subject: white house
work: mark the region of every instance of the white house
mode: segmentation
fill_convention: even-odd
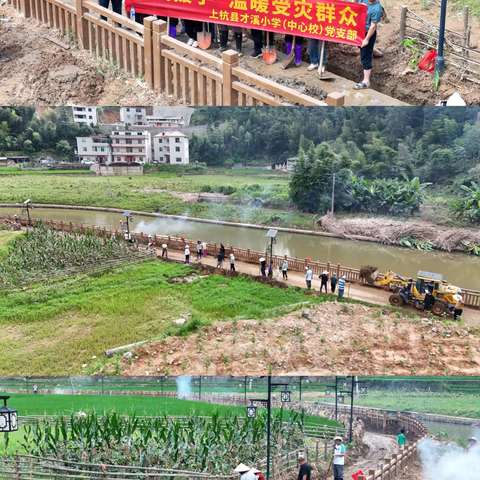
[[[151,137],[150,132],[146,131],[114,130],[111,134],[112,161],[115,163],[120,162],[125,162],[130,163],[134,162],[143,164],[152,162],[152,154]]]
[[[135,125],[141,125],[146,123],[147,109],[146,107],[120,107],[120,122],[124,124]]]
[[[84,123],[92,126],[96,126],[98,122],[97,113],[97,108],[93,106],[72,106],[72,110],[73,120],[76,123]]]
[[[111,152],[110,140],[108,136],[94,136],[90,137],[76,137],[77,145],[77,156],[79,161],[86,164],[93,163],[110,163],[112,159]]]
[[[179,131],[167,131],[169,130],[158,133],[153,139],[153,161],[159,163],[163,163],[181,165],[189,164],[189,141],[188,137]]]

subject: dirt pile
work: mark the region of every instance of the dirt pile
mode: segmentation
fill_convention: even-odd
[[[450,251],[459,250],[464,252],[466,244],[480,244],[480,232],[464,228],[444,228],[440,230],[437,225],[421,221],[393,220],[389,218],[378,217],[372,218],[353,218],[339,219],[331,215],[324,215],[318,222],[320,227],[326,231],[347,238],[363,237],[376,240],[382,243],[396,245],[401,244],[401,239],[414,238],[418,240],[431,242],[433,247],[441,250]]]
[[[251,375],[262,374],[271,366],[275,374],[307,374],[311,375],[342,374],[379,374],[400,375],[423,374],[433,375],[456,374],[470,374],[479,370],[480,362],[480,339],[470,329],[447,325],[438,321],[427,319],[412,319],[390,310],[360,305],[349,305],[333,302],[320,305],[310,310],[308,317],[300,311],[276,319],[261,321],[249,320],[221,322],[185,337],[169,337],[162,341],[152,343],[137,350],[133,360],[123,363],[123,373],[130,375],[163,374],[181,374],[187,371],[193,375],[205,374],[214,375],[240,375],[247,372]]]
[[[87,52],[76,48],[52,29],[37,25],[33,20],[23,18],[10,6],[2,6],[0,10],[0,56],[0,104],[43,104],[56,105],[77,103],[84,104],[150,104],[167,105],[170,101],[165,97],[157,96],[141,81],[122,73],[112,65],[94,58]]]

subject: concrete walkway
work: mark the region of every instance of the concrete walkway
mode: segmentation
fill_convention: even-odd
[[[353,283],[347,283],[345,293],[345,297],[378,305],[389,305],[389,300],[390,292],[377,288],[365,286]],[[276,269],[274,272],[274,279],[285,283],[291,286],[306,288],[305,279],[303,273],[292,271],[288,273],[288,280],[284,281],[280,272]],[[464,308],[463,321],[466,326],[480,326],[480,310]],[[236,261],[236,269],[238,272],[254,276],[260,276],[260,267],[253,264],[240,261]],[[192,245],[192,254],[190,258],[192,264],[200,263],[211,266],[217,266],[217,259],[210,255],[204,258],[199,262],[195,261],[194,245]],[[179,251],[169,250],[169,259],[184,263],[184,253]],[[320,281],[316,275],[312,284],[312,290],[319,291],[320,285]],[[224,262],[223,269],[227,271],[230,267],[227,253],[227,257]],[[161,250],[157,248],[157,256],[161,256]],[[405,307],[406,310],[410,310],[412,314],[416,310]]]

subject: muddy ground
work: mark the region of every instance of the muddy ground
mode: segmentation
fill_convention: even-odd
[[[106,62],[97,60],[86,51],[78,50],[64,38],[56,34],[54,30],[38,25],[31,19],[27,21],[19,16],[11,7],[3,6],[0,10],[0,105],[27,104],[44,104],[53,105],[72,104],[103,105],[134,104],[146,104],[169,105],[172,101],[163,96],[156,95],[140,80],[123,73]]]
[[[138,349],[132,359],[124,361],[123,375],[182,374],[187,371],[193,375],[205,374],[212,375],[241,375],[247,371],[251,375],[260,375],[270,367],[275,374],[315,375],[338,374],[438,375],[455,374],[469,375],[479,371],[480,363],[480,340],[473,329],[450,325],[435,320],[404,317],[399,313],[380,308],[358,305],[329,302],[317,306],[307,311],[302,310],[277,318],[263,321],[249,320],[221,322],[185,337],[170,337],[162,341],[154,342]]]
[[[75,103],[92,104],[171,104],[173,99],[153,94],[143,82],[120,72],[106,62],[94,60],[88,53],[79,51],[72,46],[67,50],[46,38],[61,39],[51,30],[37,25],[31,20],[25,21],[11,7],[3,6],[0,10],[0,15],[5,17],[0,22],[0,104],[26,104],[30,103],[55,104]],[[360,79],[361,73],[357,48],[340,45],[330,46],[328,70],[339,76],[332,82],[320,82],[317,73],[306,72],[307,56],[302,67],[283,70],[278,62],[270,67],[260,60],[247,57],[251,49],[251,40],[246,41],[245,54],[240,63],[255,72],[313,96],[323,98],[328,92],[339,91],[345,92],[347,105],[399,105],[403,102],[411,104],[436,104],[458,90],[469,104],[480,104],[480,89],[478,84],[457,80],[455,70],[448,70],[438,92],[432,92],[432,75],[420,72],[404,74],[410,56],[398,46],[398,32],[401,3],[384,2],[388,12],[389,22],[380,25],[378,46],[384,53],[383,58],[376,58],[372,86],[376,91],[355,92],[352,84]],[[425,19],[438,23],[438,0],[405,0],[405,4]],[[461,33],[463,26],[462,14],[452,8],[447,18],[447,28]],[[480,23],[479,18],[472,18],[472,45],[480,45]],[[211,51],[219,56],[219,51]]]

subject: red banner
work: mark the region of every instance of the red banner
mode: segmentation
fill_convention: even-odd
[[[366,4],[346,1],[296,0],[125,0],[125,5],[128,12],[133,5],[137,13],[194,20],[229,25],[249,29],[255,29],[318,39],[336,43],[342,43],[359,46],[366,34],[366,26],[367,8]]]

